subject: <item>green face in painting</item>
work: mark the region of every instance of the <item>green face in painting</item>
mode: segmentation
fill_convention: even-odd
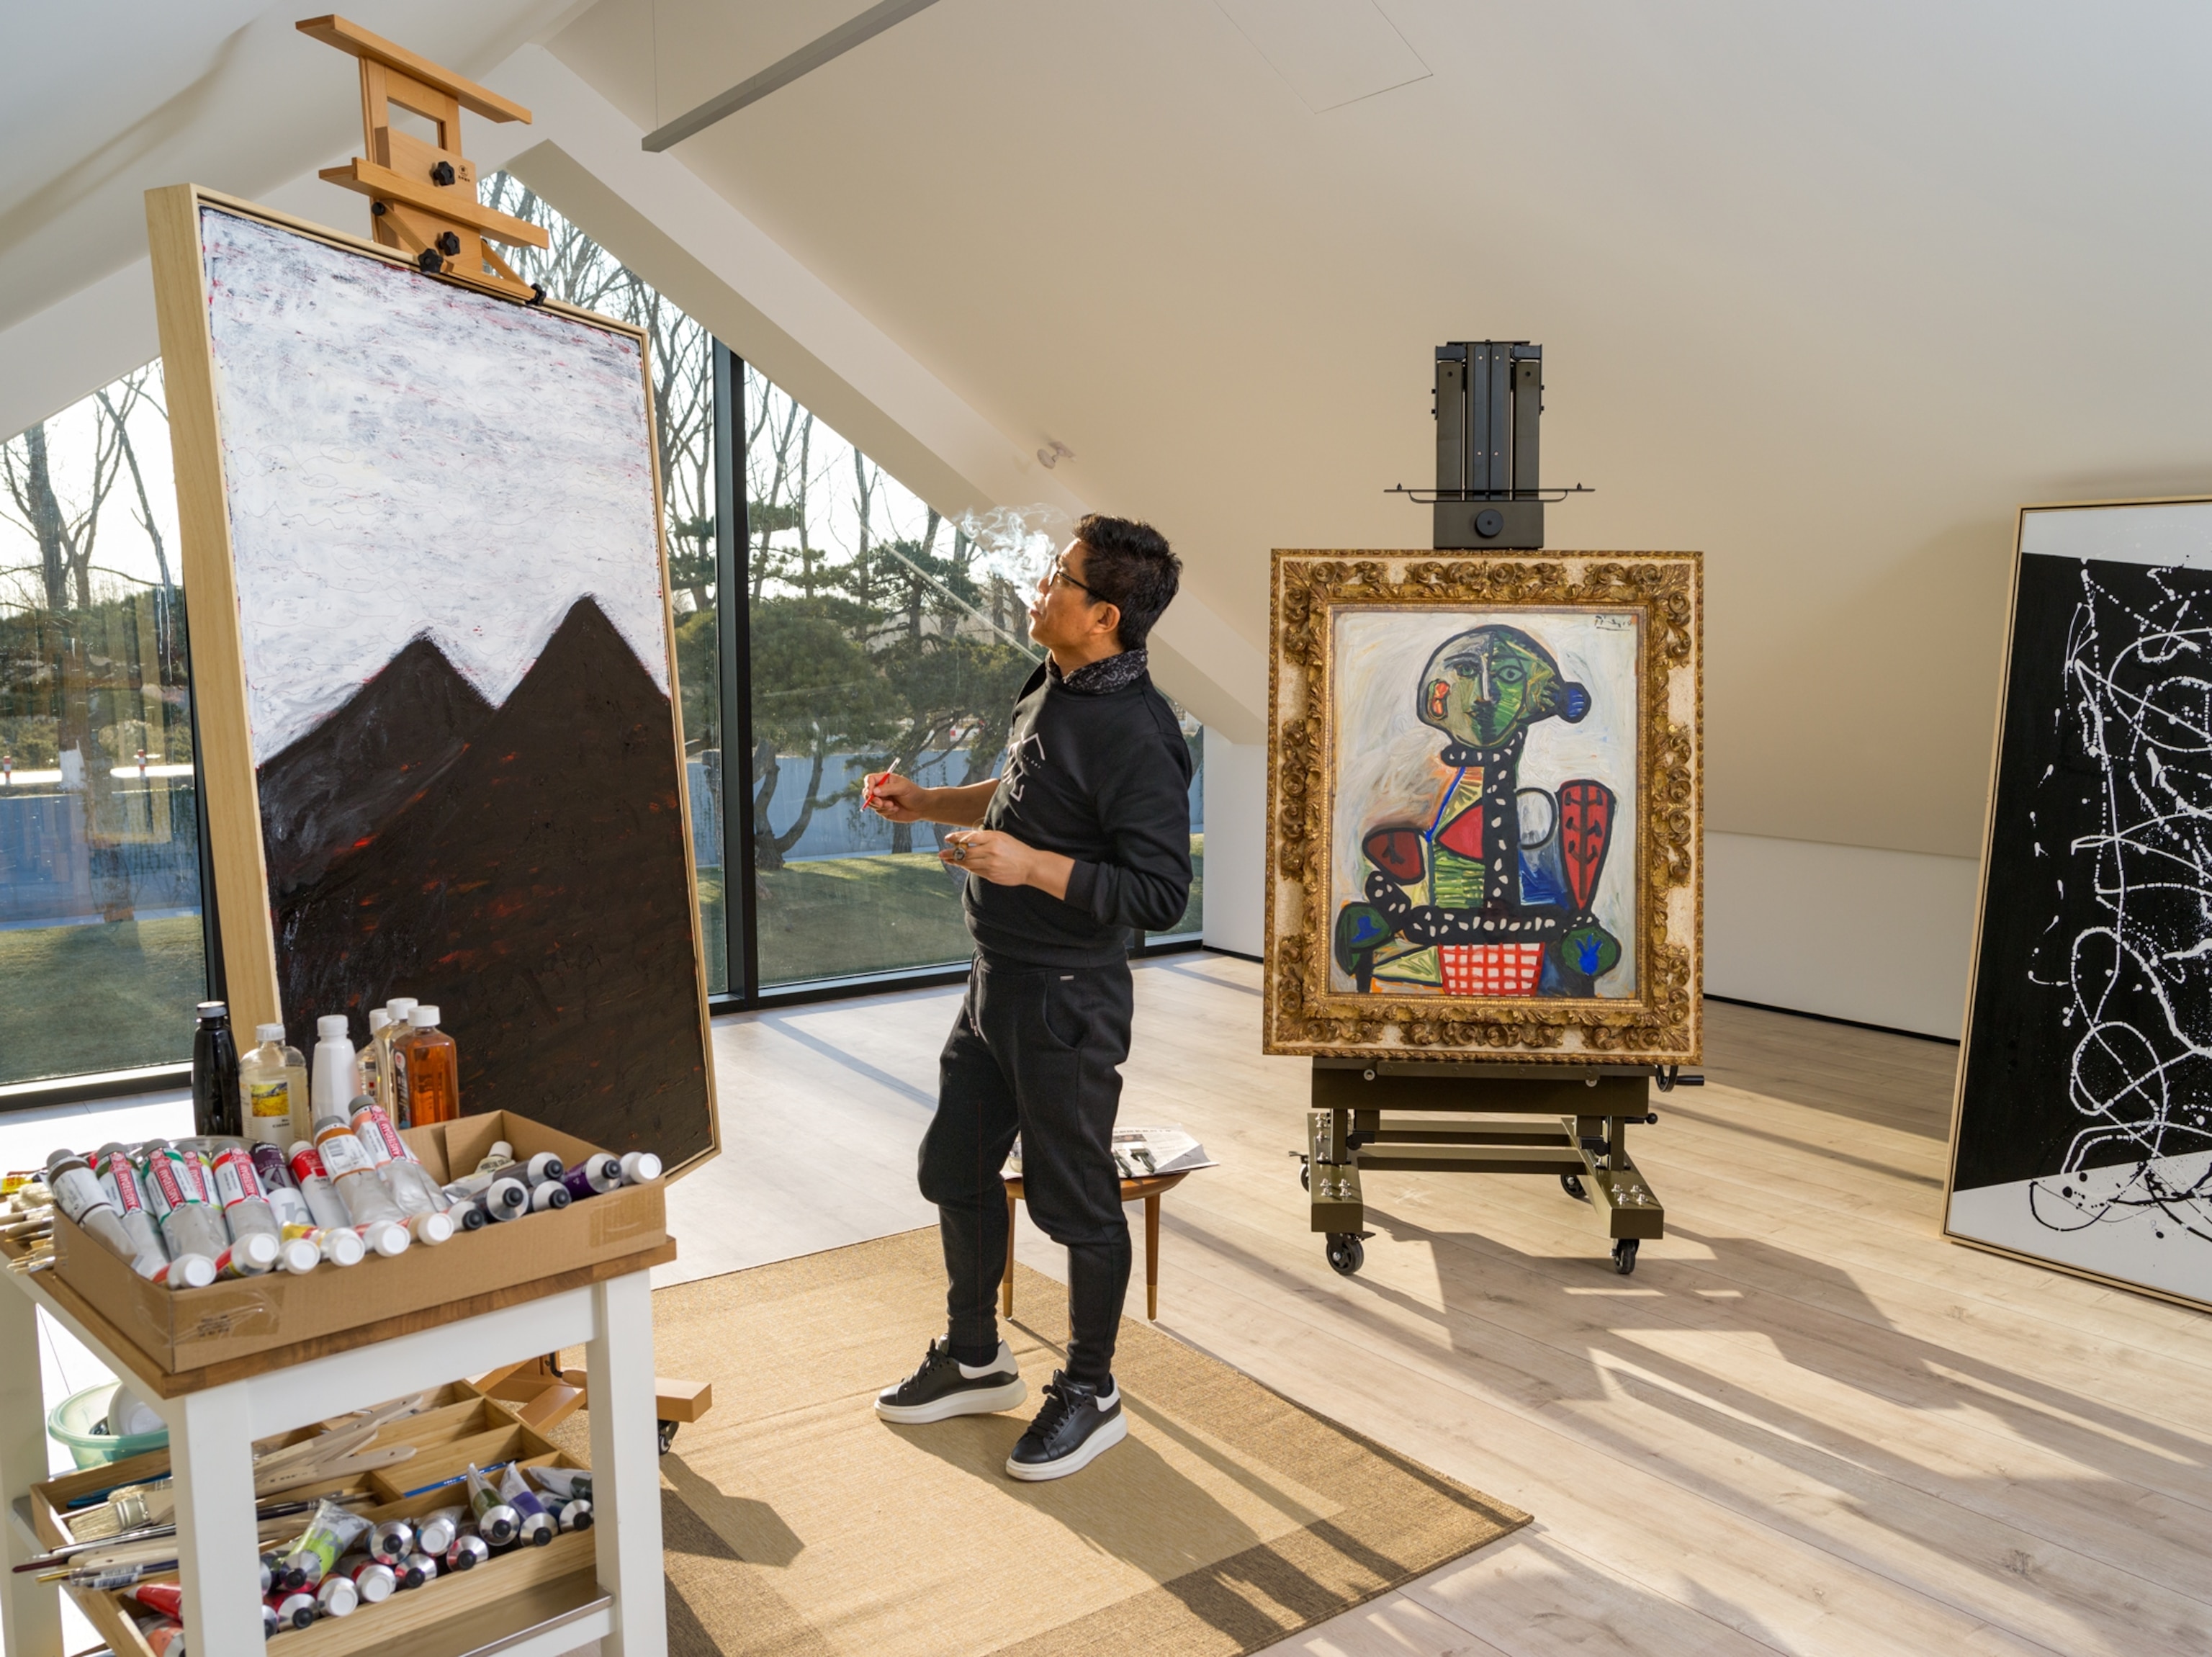
[[[1420,718],[1470,747],[1493,747],[1504,745],[1541,719],[1556,716],[1575,723],[1588,711],[1590,698],[1582,685],[1564,679],[1551,654],[1526,633],[1508,626],[1485,626],[1455,636],[1437,649],[1423,673],[1419,691]]]

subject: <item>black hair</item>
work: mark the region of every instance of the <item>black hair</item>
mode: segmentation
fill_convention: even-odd
[[[1141,648],[1152,626],[1176,594],[1182,565],[1164,537],[1147,523],[1091,513],[1077,523],[1075,534],[1087,550],[1083,582],[1096,600],[1115,605],[1121,612],[1116,636],[1124,649]]]

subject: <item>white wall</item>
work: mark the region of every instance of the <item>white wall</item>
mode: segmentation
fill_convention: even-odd
[[[1203,939],[1208,946],[1255,957],[1262,952],[1267,747],[1261,743],[1232,743],[1209,725],[1206,734],[1203,786],[1206,843]]]
[[[1705,841],[1705,990],[1711,994],[1958,1039],[1962,1030],[1978,890],[1977,860],[1739,834],[1708,832]]]

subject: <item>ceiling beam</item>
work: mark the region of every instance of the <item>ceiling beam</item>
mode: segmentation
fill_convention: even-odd
[[[744,81],[644,137],[641,146],[647,152],[660,153],[859,46],[934,3],[931,0],[880,0],[878,4],[791,53]]]

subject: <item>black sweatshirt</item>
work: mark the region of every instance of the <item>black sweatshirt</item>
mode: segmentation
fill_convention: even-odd
[[[981,825],[1074,860],[1064,901],[1034,887],[997,885],[971,875],[964,883],[963,905],[968,926],[981,951],[994,960],[1065,968],[1106,966],[1126,959],[1131,927],[1158,931],[1176,923],[1187,905],[1191,880],[1188,791],[1193,769],[1189,751],[1170,706],[1144,673],[1123,687],[1097,694],[1067,689],[1042,665],[1024,685],[1011,720],[1007,761]]]

